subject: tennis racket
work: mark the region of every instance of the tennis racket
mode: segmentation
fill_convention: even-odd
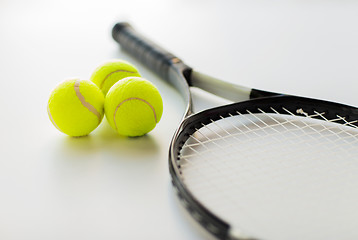
[[[274,93],[227,83],[193,70],[177,57],[155,44],[138,33],[127,23],[117,23],[112,30],[113,38],[127,51],[175,87],[181,94],[187,105],[183,118],[171,142],[169,156],[169,167],[173,183],[184,206],[205,229],[220,239],[266,239],[270,240],[321,239],[358,239],[358,108],[332,102]],[[194,115],[190,87],[196,87],[234,102],[234,103],[202,111]]]

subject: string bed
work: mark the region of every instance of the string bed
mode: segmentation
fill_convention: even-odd
[[[254,114],[247,110],[215,121],[211,120],[209,124],[204,124],[188,137],[182,148],[176,163],[180,169],[182,181],[196,199],[220,218],[248,234],[261,239],[343,239],[358,239],[358,135],[357,120],[349,121],[339,115],[329,120],[324,112],[315,112],[309,115],[300,109],[293,113],[284,108],[279,111],[271,107],[272,113],[266,113],[260,109]],[[279,114],[282,110],[288,114]]]

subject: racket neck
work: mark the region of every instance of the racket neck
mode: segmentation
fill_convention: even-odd
[[[283,94],[279,94],[267,91],[249,88],[247,87],[223,81],[196,71],[191,71],[189,81],[190,86],[197,87],[215,95],[229,100],[235,102],[239,102],[257,98],[277,96]]]
[[[192,69],[182,62],[171,64],[168,70],[168,75],[165,79],[179,92],[183,99],[186,107],[186,109],[183,117],[185,118],[187,116],[193,113],[192,108],[192,100],[190,90],[190,74],[191,76]]]
[[[222,81],[213,77],[204,74],[196,71],[191,72],[190,82],[191,86],[197,87],[215,95],[234,102],[238,102],[248,100],[250,99],[251,89],[246,87]]]

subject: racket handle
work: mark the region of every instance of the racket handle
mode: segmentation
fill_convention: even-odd
[[[151,69],[156,73],[165,79],[168,79],[168,75],[169,67],[174,64],[182,61],[176,57],[172,54],[157,45],[151,41],[147,39],[134,30],[131,25],[125,22],[121,22],[116,24],[113,28],[112,33],[113,39],[120,44],[122,48],[129,52],[131,55],[135,57],[145,65]]]

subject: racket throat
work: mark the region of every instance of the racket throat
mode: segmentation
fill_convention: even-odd
[[[197,87],[215,95],[229,100],[235,102],[244,101],[250,99],[251,88],[243,87],[245,86],[240,86],[226,82],[220,80],[204,74],[196,71],[191,71],[190,82],[192,86]]]

